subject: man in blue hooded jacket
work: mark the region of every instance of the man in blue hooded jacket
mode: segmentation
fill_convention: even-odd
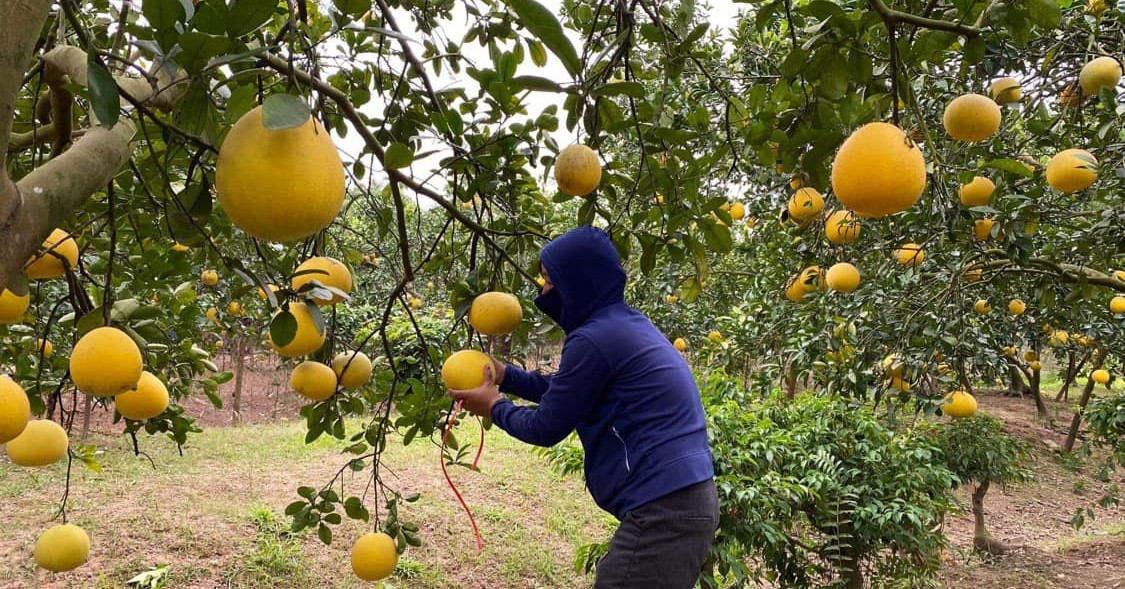
[[[559,369],[551,375],[525,371],[513,365],[494,361],[481,388],[448,392],[470,412],[491,418],[497,426],[524,442],[549,448],[576,430],[585,450],[586,485],[596,503],[621,521],[606,555],[598,565],[595,588],[691,589],[696,582],[713,539],[719,517],[712,459],[699,392],[687,362],[645,316],[624,302],[625,274],[614,246],[605,231],[585,225],[556,238],[541,250],[540,263],[545,282],[535,305],[566,331]],[[500,394],[510,393],[537,404],[533,407],[518,406]]]

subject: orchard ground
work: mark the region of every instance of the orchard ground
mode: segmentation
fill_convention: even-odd
[[[89,530],[94,545],[89,563],[73,572],[54,575],[35,568],[30,556],[36,534],[53,516],[66,475],[65,463],[35,471],[13,468],[0,460],[0,492],[5,532],[0,538],[0,589],[128,588],[127,580],[157,566],[167,566],[164,587],[274,589],[318,587],[340,589],[365,586],[351,574],[347,560],[351,542],[362,527],[349,519],[336,528],[333,545],[325,546],[311,534],[290,535],[283,507],[296,498],[295,488],[310,481],[327,481],[345,461],[338,444],[327,438],[305,446],[304,427],[297,414],[300,402],[268,369],[247,373],[239,425],[231,426],[230,383],[224,386],[225,408],[216,411],[199,395],[186,406],[204,428],[204,433],[191,437],[182,457],[166,438],[139,438],[144,456],[137,457],[107,413],[96,410],[87,442],[99,446],[100,474],[74,464],[68,518]],[[423,442],[405,447],[393,440],[384,460],[389,483],[405,494],[419,492],[423,497],[403,514],[420,525],[425,545],[407,550],[386,587],[588,588],[593,579],[574,572],[576,547],[607,538],[615,523],[591,502],[579,478],[556,475],[543,457],[496,429],[488,433],[480,473],[453,467],[451,474],[472,507],[484,539],[484,552],[477,554],[469,524],[441,475],[437,445]],[[1033,443],[1033,483],[993,490],[986,505],[992,536],[1015,547],[1012,553],[987,562],[972,554],[972,515],[964,511],[946,518],[945,531],[952,544],[941,579],[946,587],[1095,589],[1125,586],[1125,508],[1104,509],[1079,532],[1069,525],[1075,509],[1092,503],[1103,488],[1087,467],[1068,467],[1051,452],[1052,444],[1062,444],[1070,415],[1067,404],[1047,400],[1054,422],[1037,421],[1031,400],[981,392],[981,409],[1005,422],[1008,431]],[[457,430],[464,440],[476,439],[476,426],[466,423]],[[969,489],[963,487],[958,494],[967,510]]]

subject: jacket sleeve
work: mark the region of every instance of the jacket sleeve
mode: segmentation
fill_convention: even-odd
[[[505,371],[504,379],[499,388],[501,392],[513,394],[528,401],[539,403],[543,395],[549,387],[551,375],[544,375],[538,372],[526,371],[508,362]]]
[[[514,437],[529,444],[548,447],[560,442],[588,417],[602,396],[611,376],[610,366],[598,349],[582,336],[571,336],[564,346],[558,371],[549,378],[547,390],[543,394],[537,407],[519,407],[506,398],[498,402],[492,408],[491,417],[494,423]]]

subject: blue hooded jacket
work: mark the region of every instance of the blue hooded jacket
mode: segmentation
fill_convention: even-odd
[[[536,305],[567,332],[558,371],[550,375],[528,372],[508,363],[501,390],[538,404],[535,408],[518,406],[505,398],[493,405],[491,419],[501,428],[523,442],[546,447],[557,444],[576,429],[585,451],[586,486],[597,504],[620,520],[631,510],[676,490],[712,478],[714,471],[700,395],[689,367],[663,334],[641,313],[624,303],[625,275],[612,242],[603,230],[584,225],[546,244],[539,257],[555,288],[537,298]]]

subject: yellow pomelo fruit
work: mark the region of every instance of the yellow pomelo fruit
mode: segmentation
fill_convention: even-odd
[[[979,242],[986,241],[990,236],[995,223],[991,218],[986,218],[974,221],[974,239]]]
[[[858,286],[860,282],[860,274],[858,270],[854,265],[844,262],[839,262],[828,269],[826,277],[827,286],[835,291],[848,293],[854,291]]]
[[[667,295],[666,298],[666,302],[669,304],[676,304],[679,300],[678,296],[674,295]]]
[[[442,379],[447,389],[460,390],[467,390],[481,386],[485,381],[484,368],[493,366],[491,356],[476,350],[467,349],[453,353],[444,361],[441,372]]]
[[[1114,270],[1112,273],[1113,277],[1121,281],[1125,282],[1125,270]]]
[[[309,308],[305,302],[294,302],[289,304],[289,311],[297,319],[297,329],[293,340],[283,346],[277,346],[270,335],[270,346],[282,356],[291,357],[303,356],[314,353],[324,344],[326,333],[318,328]],[[280,309],[274,316],[281,312]]]
[[[90,550],[90,540],[86,532],[79,526],[72,524],[59,524],[45,530],[38,538],[34,550],[34,557],[37,565],[49,571],[56,572],[63,572],[72,570],[84,564],[87,560]]]
[[[983,95],[970,93],[957,97],[947,105],[943,117],[943,124],[949,135],[958,140],[969,142],[979,141],[989,138],[999,129],[1001,122],[1001,110],[995,101]]]
[[[1079,82],[1083,96],[1096,95],[1103,88],[1115,88],[1122,76],[1122,68],[1120,62],[1110,56],[1102,56],[1092,60],[1084,65],[1079,75]]]
[[[49,341],[39,338],[36,342],[36,351],[42,354],[45,358],[53,355],[53,344]]]
[[[30,259],[27,263],[24,270],[28,278],[35,279],[46,279],[62,276],[65,272],[63,260],[58,257],[65,258],[68,267],[73,268],[77,267],[79,250],[77,244],[72,236],[62,229],[55,229],[44,242],[41,247],[41,252]]]
[[[339,380],[339,385],[349,389],[356,389],[367,383],[371,377],[373,369],[371,361],[365,353],[358,352],[342,352],[333,359],[332,367]]]
[[[602,174],[602,168],[596,153],[588,147],[582,144],[574,144],[562,150],[556,159],[554,172],[555,178],[560,190],[564,193],[579,197],[585,196],[594,190],[599,185]]]
[[[115,396],[115,408],[122,417],[132,420],[145,420],[153,418],[164,412],[169,405],[169,393],[164,383],[156,376],[150,372],[143,371],[135,389]]]
[[[228,305],[227,310],[228,315],[236,316],[241,315],[242,311],[241,304],[237,301],[231,301]]]
[[[1090,377],[1095,383],[1100,384],[1105,384],[1109,382],[1110,378],[1109,372],[1103,369],[1097,369],[1092,372]]]
[[[1015,358],[1017,351],[1014,346],[1008,346],[1004,348],[1005,355],[1010,358]]]
[[[918,244],[912,242],[904,244],[899,248],[894,251],[894,257],[899,264],[910,267],[915,267],[921,264],[925,258],[925,250]]]
[[[788,211],[790,218],[798,222],[805,221],[812,219],[819,215],[823,209],[824,205],[823,195],[814,188],[809,187],[805,187],[796,191],[788,202]]]
[[[483,334],[492,336],[509,334],[518,327],[523,316],[522,308],[517,297],[507,292],[492,291],[478,295],[473,301],[468,314],[469,322],[475,330]]]
[[[961,186],[959,195],[961,203],[966,207],[983,206],[988,204],[995,189],[995,184],[988,178],[981,176],[977,176],[969,183]]]
[[[351,565],[354,573],[361,579],[365,581],[379,581],[391,575],[397,565],[398,555],[397,549],[393,539],[388,535],[382,532],[373,533],[369,532],[361,536],[354,544],[351,555]]]
[[[1125,296],[1116,296],[1111,299],[1109,304],[1109,308],[1112,313],[1117,314],[1125,314]]]
[[[825,224],[825,236],[832,243],[840,245],[846,245],[852,243],[858,238],[861,228],[860,221],[854,212],[846,210],[835,211],[828,217]]]
[[[176,242],[170,247],[171,251],[181,253],[190,251],[190,247],[186,245]]]
[[[806,292],[811,292],[819,290],[824,291],[827,286],[825,280],[825,274],[819,266],[811,266],[804,269],[800,275],[799,282]]]
[[[1095,17],[1100,16],[1107,8],[1106,0],[1088,0],[1087,3],[1086,12]]]
[[[216,321],[218,314],[218,309],[213,307],[207,309],[205,313],[206,319],[209,321]]]
[[[989,88],[989,95],[996,103],[1001,104],[1016,102],[1022,99],[1022,89],[1018,81],[1011,77],[1003,77],[992,82]]]
[[[975,313],[983,315],[991,312],[991,307],[988,301],[983,299],[979,299],[981,300],[976,301],[973,308]]]
[[[22,466],[33,467],[50,465],[61,459],[66,455],[69,443],[67,432],[58,424],[50,420],[30,420],[20,434],[6,444],[7,453],[12,463]]]
[[[884,381],[885,388],[898,390],[904,392],[910,391],[911,385],[899,376],[894,376]]]
[[[1038,354],[1033,350],[1027,349],[1023,355],[1024,359],[1028,362],[1032,362],[1038,360]]]
[[[212,269],[201,271],[200,278],[201,283],[205,286],[211,287],[217,285],[219,278],[218,273]]]
[[[983,276],[983,269],[978,266],[973,266],[965,269],[964,274],[965,280],[969,282],[977,282],[981,280]]]
[[[1062,330],[1055,330],[1050,335],[1048,339],[1048,346],[1053,347],[1061,347],[1069,344],[1069,333]]]
[[[731,207],[729,212],[731,217],[733,221],[738,221],[742,220],[745,216],[745,206],[739,202],[735,202]]]
[[[721,333],[717,330],[713,330],[708,333],[707,338],[713,342],[717,343],[721,343],[725,340]]]
[[[971,394],[963,391],[955,391],[950,393],[945,397],[945,401],[941,408],[944,414],[954,418],[964,418],[969,417],[976,413],[977,409],[977,402]]]
[[[100,327],[89,332],[80,339],[73,349],[70,360],[70,369],[72,380],[79,390],[88,395],[100,397],[111,397],[135,388],[141,376],[143,368],[142,355],[135,341],[122,331],[111,327]]]
[[[19,384],[6,375],[0,374],[0,444],[6,443],[14,439],[23,432],[30,418],[30,404],[27,394]]]
[[[297,267],[291,282],[292,289],[299,292],[301,287],[314,280],[325,286],[332,287],[342,291],[347,294],[351,293],[353,286],[353,278],[351,272],[344,264],[333,258],[320,256],[308,259]],[[345,299],[334,292],[332,298],[328,300],[314,298],[315,303],[319,306],[337,304]]]
[[[21,295],[17,295],[6,288],[0,292],[0,324],[17,323],[22,319],[28,308],[30,303],[30,292]]]
[[[1067,193],[1083,190],[1092,184],[1098,178],[1097,169],[1098,163],[1095,157],[1088,151],[1079,149],[1067,149],[1057,154],[1049,160],[1046,170],[1047,183],[1060,192]]]
[[[1030,369],[1033,371],[1038,372],[1040,371],[1042,367],[1041,362],[1037,361],[1031,361],[1029,364]]]
[[[888,375],[892,377],[901,377],[903,373],[904,363],[898,353],[893,353],[886,356],[883,360],[881,364],[883,371]]]
[[[680,337],[675,339],[673,343],[674,348],[678,351],[683,352],[688,348],[688,343],[684,338]]]
[[[313,401],[322,401],[332,396],[336,391],[338,382],[337,373],[330,367],[322,363],[311,361],[304,361],[296,366],[290,375],[290,386],[299,394]]]
[[[840,147],[832,164],[831,181],[835,195],[843,205],[863,217],[877,218],[907,210],[916,203],[926,185],[925,163],[919,148],[899,127],[888,123],[874,122],[863,126],[851,134]]]
[[[287,242],[313,235],[326,227],[334,220],[342,205],[345,193],[345,178],[342,162],[329,134],[313,116],[299,127],[280,130],[269,130],[263,125],[262,109],[261,105],[244,114],[230,130],[220,148],[216,165],[216,188],[218,199],[232,222],[249,235],[270,241]]]
[[[786,287],[785,294],[787,299],[793,302],[800,302],[808,293],[801,281],[799,275],[792,277]]]
[[[1012,299],[1008,305],[1009,312],[1011,315],[1018,316],[1023,314],[1026,310],[1026,305],[1023,300],[1017,299]]]

